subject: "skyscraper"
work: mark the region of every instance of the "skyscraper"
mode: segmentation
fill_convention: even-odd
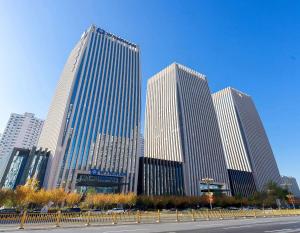
[[[145,146],[145,156],[154,159],[164,160],[159,164],[168,164],[163,166],[164,170],[170,167],[175,171],[175,167],[171,164],[165,162],[165,160],[178,162],[180,163],[173,165],[179,168],[174,174],[174,180],[180,170],[181,163],[183,167],[184,195],[201,195],[202,179],[212,178],[215,184],[211,186],[211,190],[215,187],[219,185],[226,189],[229,189],[229,182],[221,140],[219,129],[210,91],[205,76],[191,69],[176,63],[174,63],[152,77],[148,81],[146,107]],[[161,175],[168,173],[162,170]]]
[[[138,144],[140,132],[140,99],[141,91],[139,47],[134,44],[92,25],[83,35],[71,53],[66,63],[57,87],[38,145],[39,147],[48,148],[51,152],[51,161],[47,173],[48,179],[47,188],[62,186],[68,190],[85,189],[92,186],[99,192],[136,191],[136,168],[138,152]],[[100,186],[105,182],[107,186]]]
[[[300,192],[298,184],[295,178],[290,176],[282,176],[282,184],[280,184],[284,187],[282,188],[287,188],[295,197],[300,198]]]
[[[12,113],[9,119],[3,134],[0,140],[0,181],[5,170],[9,159],[14,147],[17,147],[26,149],[30,149],[37,144],[43,125],[44,121],[35,117],[33,113],[28,113],[20,114]]]
[[[265,186],[269,181],[273,181],[279,184],[281,180],[278,168],[273,154],[272,149],[265,131],[261,120],[253,102],[250,96],[235,89],[228,87],[212,95],[218,119],[225,156],[228,169],[236,177],[235,180],[240,179],[242,183],[246,184],[243,179],[251,180],[248,174],[252,172],[256,186],[259,191],[263,190]],[[237,171],[244,171],[240,174],[240,178],[236,174]]]

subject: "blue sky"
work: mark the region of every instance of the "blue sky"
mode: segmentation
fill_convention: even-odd
[[[79,39],[82,33],[89,25],[94,24],[141,46],[141,57],[143,85],[142,106],[144,108],[147,79],[174,61],[184,64],[206,75],[212,92],[231,86],[251,95],[263,121],[282,174],[295,176],[300,183],[300,90],[300,1],[272,0],[225,1],[221,0],[193,1],[184,0],[180,1],[137,1],[114,0],[102,1],[76,1],[46,0],[40,1],[0,0],[0,132],[4,131],[10,112],[22,113],[26,111],[36,113],[37,117],[45,118],[59,77],[67,57],[72,48]]]

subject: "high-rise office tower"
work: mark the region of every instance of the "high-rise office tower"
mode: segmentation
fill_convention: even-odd
[[[229,182],[217,119],[207,81],[204,75],[177,63],[174,63],[155,75],[148,81],[146,107],[145,146],[145,156],[154,159],[164,160],[159,162],[159,164],[165,164],[162,169],[173,169],[173,179],[179,179],[181,163],[183,167],[184,195],[200,195],[203,184],[202,179],[209,178],[214,180],[210,190],[217,186],[229,189]],[[180,162],[174,165],[165,162],[165,160],[170,161]],[[161,171],[161,176],[169,173],[165,171]],[[157,186],[159,187],[169,183],[167,181]],[[182,184],[178,184],[179,190]],[[151,169],[148,174],[152,174]],[[163,191],[159,191],[161,195]]]
[[[12,113],[7,124],[2,136],[0,139],[0,181],[5,170],[11,154],[14,147],[22,148],[26,149],[30,149],[37,144],[43,125],[43,120],[36,118],[33,113],[28,113],[20,114]]]
[[[282,182],[281,184],[283,188],[287,188],[289,192],[291,192],[295,197],[300,198],[300,190],[297,182],[295,178],[290,176],[282,176]]]
[[[83,35],[69,56],[62,73],[38,144],[39,147],[47,148],[51,151],[50,164],[47,173],[47,187],[63,187],[68,190],[84,190],[92,186],[99,192],[122,192],[136,191],[136,168],[138,152],[138,144],[140,132],[140,103],[141,87],[139,47],[134,44],[92,25]]]
[[[244,184],[251,182],[251,178],[249,174],[252,172],[256,186],[259,191],[263,190],[265,186],[269,181],[273,181],[279,184],[281,179],[279,172],[269,141],[258,113],[250,96],[239,91],[229,87],[213,94],[213,100],[217,115],[227,166],[230,176],[233,180],[233,182]],[[237,171],[244,171],[240,173]]]

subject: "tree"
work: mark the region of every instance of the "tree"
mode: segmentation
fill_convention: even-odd
[[[13,190],[7,189],[0,189],[0,207],[4,205],[5,206],[7,206],[12,207],[13,205],[14,198],[14,194]]]
[[[44,189],[42,189],[34,193],[32,202],[37,205],[41,207],[49,203],[51,199],[51,195],[50,192]]]
[[[69,207],[74,207],[72,206],[78,205],[81,200],[81,195],[77,193],[70,193],[66,195],[66,202]]]
[[[65,191],[61,188],[57,189],[53,189],[49,191],[50,199],[54,204],[56,207],[60,206],[65,202],[66,196],[67,195]]]
[[[137,197],[136,194],[132,193],[128,193],[126,197],[126,203],[129,207],[131,210],[132,206],[133,206],[135,205],[137,201]]]

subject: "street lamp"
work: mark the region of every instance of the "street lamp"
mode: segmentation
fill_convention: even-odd
[[[209,197],[210,210],[211,208],[212,210],[212,201],[213,193],[210,193],[210,184],[215,181],[214,180],[213,178],[202,178],[202,182],[204,182],[207,186],[207,190]]]

